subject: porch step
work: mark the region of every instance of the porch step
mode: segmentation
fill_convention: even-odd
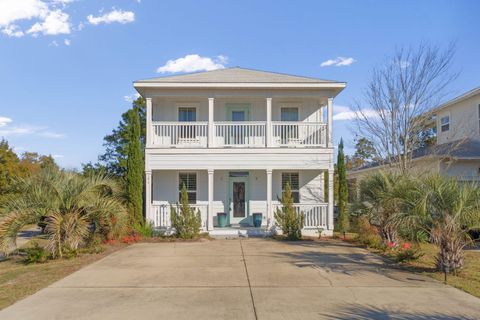
[[[259,237],[267,237],[272,236],[272,232],[268,230],[261,228],[246,227],[242,228],[236,228],[230,227],[232,228],[220,228],[209,231],[209,236],[213,238],[225,239],[226,238],[238,238]]]

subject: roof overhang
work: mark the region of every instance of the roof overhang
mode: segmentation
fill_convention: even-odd
[[[480,87],[478,87],[467,92],[439,106],[431,111],[433,115],[434,114],[450,106],[470,98],[480,94]]]
[[[134,87],[139,93],[143,95],[145,89],[300,89],[328,89],[335,90],[337,94],[346,87],[346,83],[342,82],[309,83],[250,83],[240,82],[236,83],[232,82],[215,83],[207,82],[192,82],[188,83],[168,82],[159,82],[137,81],[133,83]]]

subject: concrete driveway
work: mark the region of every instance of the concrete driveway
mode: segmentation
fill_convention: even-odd
[[[308,242],[289,243],[262,239],[220,240],[190,243],[165,243],[132,245],[105,258],[77,272],[0,312],[0,319],[24,319],[241,319],[414,319],[478,319],[480,315],[480,300],[456,289],[417,275],[388,268],[380,259],[364,250],[339,242],[331,241],[322,243]]]

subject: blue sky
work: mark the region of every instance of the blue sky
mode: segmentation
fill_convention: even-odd
[[[398,45],[415,45],[424,40],[441,46],[457,40],[457,51],[454,68],[461,71],[461,75],[449,88],[452,96],[480,85],[480,55],[479,24],[480,1],[357,1],[178,1],[131,0],[103,1],[71,0],[0,0],[0,133],[20,152],[25,150],[54,155],[62,166],[72,168],[89,161],[95,161],[103,149],[102,138],[116,126],[122,113],[129,107],[128,97],[135,93],[132,80],[165,75],[170,71],[204,68],[237,66],[345,81],[349,86],[334,100],[338,112],[345,112],[354,99],[360,97],[372,67],[386,59]],[[337,143],[341,136],[346,140],[347,152],[353,148],[352,120],[336,120],[334,130]],[[192,54],[188,61],[176,60]],[[158,72],[171,59],[172,64]],[[326,66],[328,59],[338,62]]]

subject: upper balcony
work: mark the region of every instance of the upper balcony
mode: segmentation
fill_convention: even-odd
[[[213,143],[209,145],[209,126],[208,122],[196,122],[152,122],[152,147],[157,148],[171,148],[175,147],[198,148],[205,148],[209,147],[216,148],[232,147],[249,148],[282,147],[308,147],[327,148],[327,124],[323,122],[280,121],[271,123],[270,128],[265,121],[222,121],[213,123]],[[271,138],[270,145],[268,142],[269,135]]]
[[[181,99],[168,97],[169,98],[147,98],[147,148],[329,148],[331,143],[331,133],[329,125],[330,118],[327,111],[332,99],[290,98],[286,99],[249,97],[209,98],[201,97],[190,97]]]
[[[167,148],[213,148],[220,149],[235,148],[239,149],[248,148],[284,148],[323,148],[332,149],[332,118],[333,98],[344,89],[346,84],[342,82],[234,67],[225,69],[141,80],[134,82],[134,86],[146,100],[147,136],[146,149]]]

